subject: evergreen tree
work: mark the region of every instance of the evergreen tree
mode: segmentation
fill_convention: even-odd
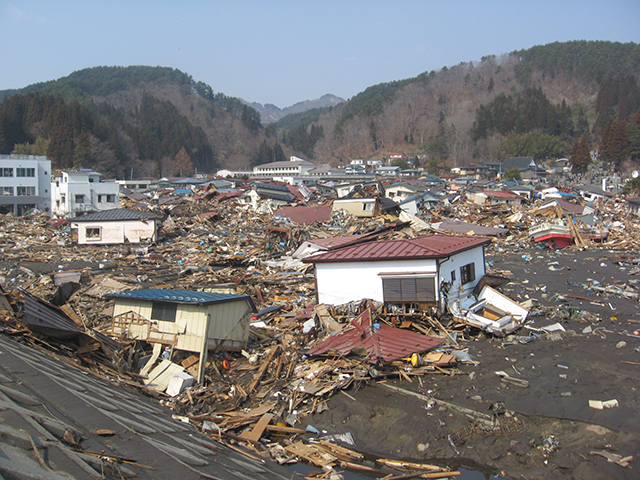
[[[591,162],[591,158],[588,139],[584,135],[573,144],[569,158],[569,160],[572,165],[572,172],[577,173],[586,173],[588,166]]]

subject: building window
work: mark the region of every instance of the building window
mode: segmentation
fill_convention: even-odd
[[[13,168],[0,168],[0,177],[13,177]]]
[[[65,204],[66,202],[66,198],[65,194],[63,194],[60,196],[60,200],[62,204]]]
[[[411,277],[398,277],[390,276],[382,278],[383,286],[383,293],[384,301],[388,303],[436,302],[435,276]]]
[[[101,228],[99,227],[87,227],[85,230],[85,235],[87,240],[100,240],[101,238]]]
[[[115,203],[116,199],[115,200],[115,195],[107,195],[107,203]]]
[[[19,187],[21,186],[15,188],[17,188],[17,195],[20,196],[34,196],[35,194],[35,187],[31,186],[32,187]]]
[[[153,302],[152,307],[151,319],[164,321],[175,322],[177,309],[177,304],[173,303],[165,303]]]
[[[84,199],[85,196],[83,195],[75,195],[75,202],[76,204],[80,204],[84,203],[85,200]]]
[[[461,284],[465,284],[471,282],[475,280],[475,263],[470,263],[460,268]]]
[[[13,196],[13,187],[2,187],[2,189],[0,191],[1,195],[4,196]]]
[[[35,168],[16,168],[16,176],[19,177],[35,177]]]
[[[451,273],[451,283],[454,283],[456,280],[456,274],[455,270],[452,270]]]

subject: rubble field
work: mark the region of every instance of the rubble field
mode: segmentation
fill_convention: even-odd
[[[600,221],[607,226],[608,237],[589,237],[572,224],[570,233],[575,243],[565,248],[532,240],[529,227],[564,215],[559,207],[483,207],[463,201],[429,211],[430,222],[460,217],[486,228],[498,226],[509,233],[496,235],[485,249],[486,281],[526,314],[526,320],[490,331],[475,327],[457,314],[414,305],[394,306],[366,299],[341,305],[317,305],[313,265],[291,256],[305,241],[360,234],[379,240],[413,238],[437,232],[423,217],[388,212],[364,220],[336,210],[327,221],[300,225],[278,215],[265,202],[256,210],[215,198],[211,195],[179,202],[163,211],[163,226],[158,243],[102,246],[76,245],[65,222],[51,222],[46,215],[0,216],[0,329],[5,336],[55,357],[122,388],[140,390],[171,411],[175,420],[188,424],[221,445],[255,459],[267,459],[285,465],[301,461],[314,467],[306,478],[338,479],[345,470],[368,471],[374,478],[455,478],[458,466],[473,465],[508,478],[634,479],[640,438],[637,380],[640,369],[640,317],[638,313],[640,260],[637,222],[615,201],[598,205]],[[115,331],[114,304],[107,294],[151,288],[248,295],[256,305],[245,348],[232,350],[211,349],[200,371],[200,356]],[[170,360],[190,381],[204,370],[203,381],[183,385],[173,393],[150,386],[147,368],[156,361]],[[124,206],[155,211],[157,207],[124,199]],[[392,350],[375,342],[392,342]]]

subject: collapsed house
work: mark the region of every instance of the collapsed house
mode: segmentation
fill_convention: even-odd
[[[154,344],[154,355],[150,361],[152,363],[160,355],[163,346],[177,350],[199,354],[196,378],[199,383],[203,381],[208,352],[226,350],[240,351],[246,346],[249,334],[250,315],[257,310],[250,295],[224,294],[220,293],[162,289],[145,289],[108,294],[104,296],[114,300],[113,321],[110,334],[130,339],[142,340]]]

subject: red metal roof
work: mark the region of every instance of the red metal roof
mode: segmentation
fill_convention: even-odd
[[[392,327],[384,323],[372,324],[371,310],[367,309],[342,330],[336,334],[331,336],[312,347],[305,353],[309,355],[337,355],[344,356],[350,354],[356,347],[364,347],[367,353],[367,360],[371,363],[376,363],[380,360],[385,362],[389,362],[409,356],[414,353],[421,353],[439,346],[444,340],[421,334],[408,330]]]
[[[330,220],[332,211],[331,207],[318,207],[296,206],[287,206],[280,208],[274,212],[274,216],[279,216],[289,218],[292,222],[300,224],[308,224],[318,222],[326,222]]]
[[[490,243],[491,239],[484,237],[473,237],[446,235],[437,235],[407,239],[369,242],[341,248],[306,258],[302,261],[309,263],[342,262],[384,260],[435,259],[442,258],[476,247]]]

